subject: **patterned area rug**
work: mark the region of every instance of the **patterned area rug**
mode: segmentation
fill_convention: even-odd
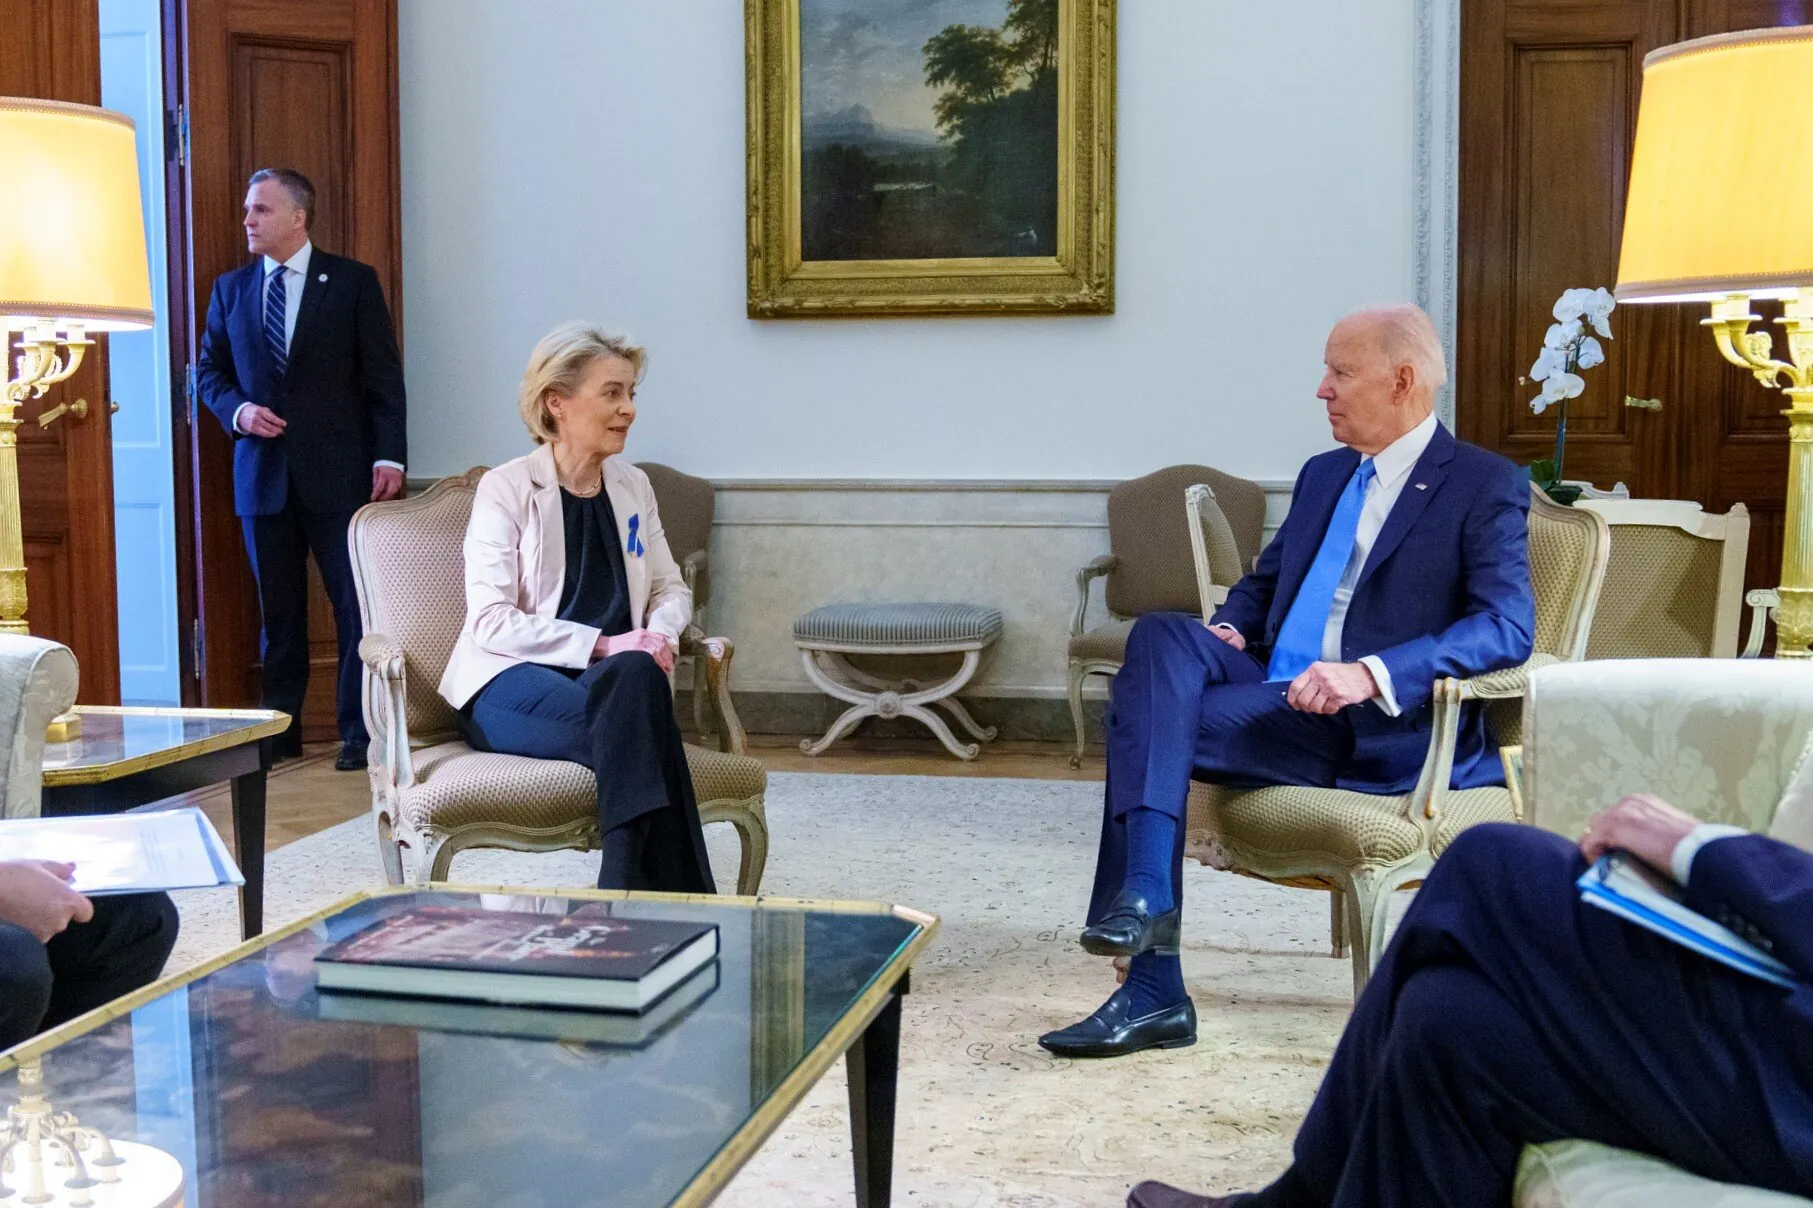
[[[892,901],[942,915],[941,935],[916,970],[904,1010],[895,1202],[951,1208],[1105,1208],[1122,1203],[1129,1184],[1149,1176],[1213,1192],[1262,1185],[1280,1170],[1351,1006],[1350,964],[1328,956],[1327,898],[1186,865],[1185,975],[1202,1020],[1196,1047],[1105,1062],[1057,1061],[1035,1045],[1039,1033],[1086,1016],[1113,988],[1109,965],[1076,947],[1099,825],[1100,785],[1068,782],[776,773],[770,779],[771,854],[763,891],[779,895]],[[820,1083],[717,1202],[737,1208],[826,1208],[853,1200],[842,1064]],[[269,855],[266,917],[273,927],[362,888],[379,878],[370,824],[359,818],[279,849]],[[595,855],[474,852],[455,858],[454,880],[546,886],[588,884],[595,878]],[[232,895],[208,891],[180,894],[184,930],[172,970],[232,944],[237,928]],[[734,835],[726,825],[707,832],[721,888],[736,868]]]

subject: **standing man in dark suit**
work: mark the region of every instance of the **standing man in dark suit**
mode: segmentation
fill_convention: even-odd
[[[1412,305],[1372,308],[1341,320],[1328,338],[1320,397],[1340,449],[1311,458],[1299,475],[1284,525],[1208,624],[1181,614],[1149,614],[1135,623],[1112,694],[1104,816],[1094,890],[1081,946],[1093,954],[1132,957],[1126,981],[1090,1018],[1041,1037],[1044,1048],[1063,1056],[1102,1057],[1194,1043],[1197,1023],[1178,960],[1184,810],[1192,776],[1230,784],[1334,787],[1381,794],[1409,792],[1428,750],[1433,683],[1440,677],[1470,677],[1525,661],[1533,648],[1534,612],[1527,553],[1529,489],[1523,472],[1502,457],[1456,441],[1433,415],[1434,397],[1447,376],[1439,341],[1428,315]],[[1503,782],[1476,705],[1462,719],[1452,773],[1456,789]]]
[[[333,605],[339,649],[337,719],[342,748],[335,767],[345,771],[366,767],[368,738],[362,715],[358,647],[362,627],[347,545],[349,518],[363,504],[402,496],[406,453],[405,393],[399,352],[376,272],[370,266],[314,248],[308,235],[314,212],[314,188],[299,172],[265,168],[250,177],[243,218],[249,251],[259,258],[214,283],[199,363],[200,396],[234,438],[234,499],[259,587],[263,616],[264,703],[294,717],[282,753],[300,754],[300,715],[308,678],[306,556],[312,551]]]

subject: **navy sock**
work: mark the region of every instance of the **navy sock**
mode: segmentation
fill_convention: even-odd
[[[1154,914],[1170,911],[1174,904],[1171,884],[1178,823],[1168,815],[1146,806],[1129,810],[1126,816],[1127,842],[1127,866],[1123,888],[1141,894]]]
[[[1131,1000],[1131,1016],[1139,1017],[1177,1005],[1188,997],[1182,977],[1180,958],[1175,955],[1163,955],[1147,952],[1132,957],[1124,987]]]

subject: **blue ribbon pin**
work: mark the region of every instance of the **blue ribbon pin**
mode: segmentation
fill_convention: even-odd
[[[626,552],[634,556],[640,557],[645,554],[646,548],[638,535],[640,514],[633,514],[628,521],[627,529]]]

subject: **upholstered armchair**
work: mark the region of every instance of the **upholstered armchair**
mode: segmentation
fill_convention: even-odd
[[[1813,676],[1802,662],[1718,660],[1629,660],[1546,667],[1531,677],[1526,704],[1523,785],[1529,822],[1576,839],[1590,816],[1632,791],[1652,792],[1705,820],[1738,824],[1813,850],[1813,766],[1796,768],[1813,757]],[[1597,1208],[1602,1205],[1641,1205],[1645,1208],[1786,1208],[1809,1201],[1700,1179],[1654,1158],[1579,1140],[1566,1140],[1525,1149],[1513,1198],[1518,1208]]]
[[[1749,545],[1750,519],[1741,502],[1722,515],[1705,513],[1694,502],[1670,500],[1584,499],[1574,505],[1601,514],[1611,527],[1611,551],[1604,585],[1588,641],[1587,660],[1668,657],[1730,658],[1737,654],[1740,617],[1744,605],[1743,580]],[[1761,617],[1751,626],[1758,646],[1761,642]]]
[[[581,764],[472,751],[460,738],[454,711],[436,690],[465,615],[463,541],[481,468],[439,482],[418,496],[365,506],[353,518],[348,538],[363,617],[364,709],[372,740],[370,768],[373,818],[382,866],[391,884],[445,880],[454,854],[472,846],[530,851],[597,848],[598,840],[594,775]],[[728,676],[733,647],[727,639],[687,634],[681,650],[702,665],[719,751],[688,744],[685,750],[703,823],[726,821],[736,826],[743,847],[737,890],[745,895],[757,892],[766,858],[765,768],[743,752],[744,733],[731,704]]]
[[[659,508],[664,530],[672,553],[693,596],[692,630],[698,639],[708,632],[707,609],[710,601],[709,538],[715,515],[715,489],[709,480],[689,475],[660,463],[638,463],[648,476]],[[709,735],[708,682],[703,667],[689,654],[682,654],[679,663],[692,665],[692,710],[696,730],[702,739]]]
[[[0,818],[36,817],[40,814],[42,760],[50,721],[74,705],[78,686],[78,667],[72,651],[57,643],[25,635],[0,634]]]
[[[1108,497],[1109,553],[1096,558],[1077,572],[1077,598],[1068,641],[1068,696],[1077,741],[1070,766],[1078,767],[1086,746],[1082,688],[1090,675],[1114,676],[1122,665],[1133,620],[1151,611],[1198,612],[1202,593],[1190,559],[1196,518],[1215,511],[1217,527],[1233,540],[1233,557],[1218,549],[1218,562],[1205,572],[1224,589],[1232,586],[1257,558],[1263,531],[1265,492],[1259,485],[1202,465],[1176,465],[1115,485]],[[1093,581],[1104,578],[1105,623],[1086,629]],[[1195,503],[1192,517],[1177,512],[1177,501],[1186,488],[1204,485],[1208,497]]]
[[[1582,659],[1607,563],[1610,541],[1605,519],[1589,511],[1556,505],[1534,488],[1529,521],[1529,554],[1536,609],[1534,652],[1525,664],[1466,680],[1443,679],[1434,685],[1430,747],[1418,781],[1409,795],[1381,796],[1341,790],[1285,786],[1244,789],[1201,783],[1191,785],[1186,822],[1186,854],[1207,865],[1287,885],[1333,891],[1332,926],[1336,955],[1350,945],[1356,996],[1382,953],[1391,893],[1418,883],[1456,834],[1471,825],[1518,818],[1510,791],[1503,787],[1451,790],[1452,766],[1463,705],[1476,701],[1485,706],[1490,734],[1502,747],[1520,742],[1522,697],[1534,669]]]

